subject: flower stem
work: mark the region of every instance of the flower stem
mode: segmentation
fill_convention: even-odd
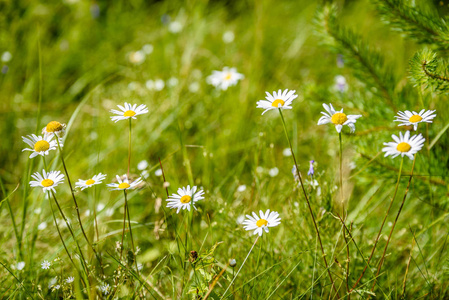
[[[129,180],[130,169],[131,159],[131,143],[132,125],[131,118],[129,118],[129,135],[128,152],[128,163],[127,176]]]
[[[122,261],[122,257],[124,245],[124,239],[126,223],[127,209],[127,202],[125,199],[124,208],[123,226],[123,227],[121,243],[120,258],[120,262]]]
[[[379,264],[372,288],[373,291],[377,279],[382,267],[383,263],[385,259],[385,256],[390,240],[396,224],[400,215],[406,199],[409,189],[413,175],[416,159],[417,153],[414,158],[411,172],[410,176],[404,196],[400,207],[397,214],[394,222],[391,229],[381,258]]]
[[[246,257],[241,266],[237,272],[237,273],[233,278],[233,279],[223,294],[223,295],[220,299],[220,300],[224,298],[227,292],[232,285],[235,280],[240,272],[253,249],[257,242],[260,236],[258,236],[253,244]]]
[[[86,234],[83,226],[82,223],[78,205],[71,182],[67,169],[64,158],[61,146],[60,145],[59,138],[55,133],[55,138],[57,142],[60,155],[63,166],[65,172],[73,200],[74,202],[78,220],[80,225],[81,230],[86,241],[89,246],[93,251],[100,265],[100,268],[103,274],[104,274],[101,258],[100,257],[93,246],[89,241]]]
[[[127,212],[128,220],[128,224],[130,235],[133,252],[135,264],[136,266],[136,272],[139,277],[139,273],[137,261],[137,256],[134,244],[131,225],[130,219],[129,208],[127,198],[127,193],[125,189],[124,191],[125,201],[127,209],[126,212]]]
[[[380,228],[377,236],[372,250],[369,258],[367,264],[362,272],[362,273],[352,288],[351,291],[355,289],[357,285],[360,281],[364,275],[373,256],[382,231],[384,225],[390,210],[395,198],[398,188],[400,182],[400,178],[402,173],[402,169],[403,165],[404,157],[402,157],[401,160],[400,168],[399,169],[397,182],[395,188],[394,194],[392,200],[391,200],[388,208]]]
[[[321,239],[320,234],[309,200],[303,184],[302,178],[300,174],[299,169],[294,153],[290,139],[287,130],[286,125],[281,109],[279,109],[279,111],[281,118],[285,134],[288,141],[296,169],[297,173],[304,196],[313,222],[320,246],[323,257],[323,258],[328,275],[330,279],[332,286],[336,293],[338,298],[340,298],[338,291],[334,283],[325,255],[326,255],[323,247]]]

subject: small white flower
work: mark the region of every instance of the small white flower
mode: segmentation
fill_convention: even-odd
[[[105,294],[109,294],[110,290],[110,288],[109,284],[105,284],[101,286],[100,287],[101,292]]]
[[[32,152],[29,158],[33,158],[39,155],[43,156],[48,155],[50,150],[56,150],[57,148],[57,141],[53,139],[53,135],[52,135],[37,136],[33,134],[26,137],[22,136],[23,142],[27,143],[31,148],[25,148],[21,151],[30,151]]]
[[[272,168],[271,168],[268,173],[270,175],[268,176],[275,177],[279,174],[279,169],[276,167]]]
[[[168,26],[168,30],[173,33],[178,33],[183,29],[183,25],[178,21],[172,21],[174,22],[170,22]]]
[[[279,213],[275,212],[272,212],[268,209],[265,213],[260,210],[259,213],[260,217],[253,211],[252,216],[246,215],[247,219],[243,222],[245,230],[249,231],[254,230],[254,234],[259,234],[259,236],[262,236],[263,231],[269,232],[269,227],[274,227],[279,225],[281,218],[279,218]]]
[[[56,192],[54,188],[58,185],[63,182],[64,178],[64,175],[59,171],[51,171],[47,173],[44,169],[42,176],[39,172],[35,172],[32,176],[33,180],[29,182],[30,186],[33,187],[41,187],[43,188],[43,192],[51,191]]]
[[[45,135],[52,135],[56,134],[59,138],[61,138],[64,136],[66,127],[66,124],[63,124],[57,121],[50,121],[42,130],[42,134]],[[61,148],[62,146],[61,139],[60,140],[59,139]]]
[[[95,185],[101,184],[104,179],[105,179],[107,175],[100,173],[96,175],[94,175],[91,179],[85,180],[79,179],[78,182],[75,183],[76,187],[80,188],[82,190],[91,187]]]
[[[38,230],[43,230],[47,228],[47,223],[45,222],[43,222],[38,225]]]
[[[72,276],[69,277],[65,280],[67,284],[71,284],[70,283],[74,282],[74,277],[70,277]]]
[[[116,175],[116,178],[118,183],[111,183],[106,185],[111,188],[112,188],[111,191],[118,190],[127,190],[136,188],[139,184],[141,184],[143,180],[140,177],[133,182],[129,184],[129,180],[126,174],[122,176],[124,177],[123,181],[120,177],[121,176]]]
[[[257,103],[257,108],[261,108],[265,110],[262,115],[266,113],[267,111],[275,109],[292,109],[291,105],[293,100],[298,97],[295,90],[290,90],[286,89],[283,91],[279,89],[277,93],[275,90],[272,94],[266,92],[266,100],[259,100]]]
[[[51,263],[49,261],[45,260],[41,263],[41,268],[45,270],[49,269],[51,265]]]
[[[157,169],[154,174],[159,177],[160,176],[164,175],[163,174],[162,169]]]
[[[239,80],[243,79],[244,75],[237,72],[236,68],[234,68],[224,67],[222,71],[213,71],[211,75],[206,78],[207,82],[212,85],[218,89],[225,90],[227,90],[229,86],[233,86],[237,84]]]
[[[283,156],[288,157],[292,156],[292,153],[290,148],[285,148],[283,151]]]
[[[128,60],[132,63],[138,65],[144,62],[145,60],[146,54],[142,51],[136,51],[128,54]]]
[[[124,106],[118,105],[117,106],[121,111],[113,109],[109,111],[118,116],[112,116],[110,117],[112,121],[117,122],[121,120],[125,120],[130,118],[134,119],[138,119],[135,117],[142,114],[148,113],[148,109],[145,104],[140,104],[142,105],[137,106],[137,104],[132,105],[128,103],[125,102]]]
[[[333,108],[332,104],[326,105],[328,104],[323,104],[324,109],[325,108],[326,112],[321,112],[324,116],[321,117],[318,122],[318,125],[321,125],[330,123],[334,124],[338,133],[340,133],[344,125],[350,127],[351,132],[355,132],[355,126],[356,120],[363,115],[347,115],[343,113],[343,108],[339,113]]]
[[[231,31],[228,31],[224,32],[224,33],[222,37],[223,42],[226,43],[232,43],[234,41],[235,37],[234,33]]]
[[[246,185],[239,185],[237,189],[238,192],[242,192],[246,190],[247,186],[246,188]]]
[[[8,51],[6,51],[2,53],[1,57],[1,61],[4,62],[9,62],[12,58],[12,54]]]
[[[23,270],[25,266],[25,262],[21,261],[22,262],[18,262],[16,266],[16,269],[20,271],[21,270]]]
[[[410,131],[406,131],[404,135],[400,132],[399,137],[395,135],[391,135],[395,142],[384,143],[385,147],[381,150],[386,153],[384,156],[386,157],[391,155],[393,158],[401,155],[402,157],[406,156],[413,160],[416,153],[424,147],[425,138],[421,134],[410,136]]]
[[[56,285],[53,287],[53,291],[59,290],[60,289],[60,285]]]
[[[101,211],[105,208],[105,204],[101,203],[100,202],[97,206],[97,211]]]
[[[413,125],[415,131],[417,130],[418,124],[424,122],[428,123],[432,123],[432,121],[436,116],[436,114],[434,114],[435,110],[431,110],[425,111],[427,110],[423,109],[418,113],[414,111],[412,112],[411,112],[407,110],[403,112],[399,111],[397,116],[395,116],[395,122],[400,122],[402,123],[397,126],[400,126]]]
[[[143,160],[139,162],[137,166],[137,169],[141,171],[146,169],[146,167],[147,169],[149,165],[147,161],[145,160]]]
[[[179,188],[177,193],[172,194],[167,200],[166,198],[167,203],[167,207],[174,209],[177,209],[178,214],[181,209],[185,210],[186,209],[190,211],[191,205],[196,211],[195,202],[196,202],[205,198],[203,196],[204,192],[202,189],[200,190],[194,185],[191,189],[189,184],[187,187]]]

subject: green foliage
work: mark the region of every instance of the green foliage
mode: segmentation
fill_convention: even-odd
[[[422,4],[426,4],[426,1],[419,2],[419,1],[391,0],[374,0],[380,13],[383,21],[390,25],[390,29],[402,32],[405,36],[422,44],[426,44],[434,46],[441,49],[449,49],[449,26],[446,20],[441,18],[427,6],[417,7],[418,3]]]
[[[419,88],[429,89],[430,90],[441,94],[449,92],[449,74],[447,64],[444,60],[438,58],[436,53],[429,49],[423,49],[415,54],[410,61],[410,78],[415,86]]]

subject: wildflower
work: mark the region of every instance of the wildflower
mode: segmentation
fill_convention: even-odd
[[[43,230],[47,228],[47,223],[45,222],[43,222],[39,224],[37,228],[39,229],[37,230]]]
[[[166,198],[167,203],[167,207],[177,209],[178,214],[181,209],[185,210],[186,209],[190,211],[191,205],[196,211],[195,202],[196,202],[205,198],[203,196],[204,192],[202,189],[200,190],[194,185],[191,189],[189,184],[187,187],[179,188],[177,192],[173,194],[167,199]]]
[[[264,214],[260,209],[259,213],[260,217],[253,211],[252,216],[246,215],[247,219],[243,222],[245,230],[249,231],[254,230],[254,234],[259,234],[260,237],[265,229],[265,232],[269,232],[269,227],[274,227],[280,225],[280,220],[278,212],[272,212],[268,209]]]
[[[400,122],[402,123],[397,126],[400,126],[413,125],[415,131],[417,130],[418,124],[424,122],[428,123],[432,123],[432,121],[436,116],[436,114],[432,114],[436,111],[435,110],[431,110],[425,111],[427,110],[423,109],[418,113],[414,111],[412,112],[411,112],[407,110],[403,112],[399,111],[397,116],[395,116],[395,122]]]
[[[33,134],[26,137],[22,136],[23,142],[27,143],[31,148],[26,148],[21,151],[30,151],[32,152],[29,158],[33,158],[39,155],[43,156],[48,155],[50,150],[56,150],[57,146],[57,144],[56,140],[53,140],[53,136],[51,135],[37,136]]]
[[[163,174],[162,169],[157,169],[154,174],[159,177],[160,176],[164,175]]]
[[[283,151],[283,156],[288,157],[292,156],[292,152],[290,148],[285,148]]]
[[[343,109],[342,108],[340,112],[335,111],[335,110],[332,105],[333,104],[326,105],[328,104],[323,104],[323,106],[327,112],[321,112],[324,116],[321,117],[318,122],[318,125],[321,125],[329,123],[333,123],[335,126],[338,133],[340,133],[343,126],[344,125],[350,126],[351,132],[355,131],[355,124],[357,119],[363,116],[361,115],[347,115],[343,113]]]
[[[9,62],[12,58],[12,54],[8,51],[6,51],[2,53],[1,57],[1,61],[4,62]]]
[[[51,263],[49,261],[45,260],[41,263],[41,268],[45,270],[49,269],[51,265]]]
[[[66,127],[66,124],[61,123],[57,121],[50,121],[42,130],[42,134],[45,135],[51,135],[55,134],[57,137],[61,138],[64,136]]]
[[[313,165],[315,161],[314,160],[310,160],[312,161],[309,161],[310,167],[309,165],[309,170],[307,174],[309,176],[313,176],[314,174],[314,167]]]
[[[299,182],[300,180],[299,176],[298,178],[298,173],[295,165],[294,164],[291,171],[293,175],[296,182]],[[300,171],[299,173],[301,174]]]
[[[101,292],[105,294],[109,294],[110,290],[110,288],[109,284],[105,284],[101,286],[100,287]]]
[[[76,187],[80,188],[82,190],[93,186],[99,184],[101,184],[104,179],[105,179],[107,175],[100,173],[96,175],[94,175],[91,179],[85,180],[79,179],[78,182],[75,183]]]
[[[137,106],[137,104],[132,105],[128,103],[125,102],[124,107],[120,105],[116,105],[120,108],[121,111],[112,109],[113,110],[109,111],[118,116],[111,116],[111,120],[115,122],[117,122],[121,120],[125,120],[130,118],[135,119],[137,115],[148,113],[148,109],[145,104],[140,104],[142,105]]]
[[[69,284],[73,282],[74,282],[74,277],[71,276],[69,277],[65,280],[67,284]]]
[[[142,184],[142,180],[140,177],[131,183],[129,183],[129,180],[126,174],[122,176],[124,177],[123,181],[120,177],[121,176],[116,175],[116,178],[118,183],[113,183],[107,184],[107,186],[112,188],[111,191],[116,190],[124,190],[133,189],[137,187],[141,182]]]
[[[272,168],[271,168],[268,173],[270,175],[268,176],[275,177],[279,174],[279,169],[276,167]]]
[[[236,68],[234,68],[224,67],[222,71],[213,71],[211,75],[207,77],[207,82],[212,85],[218,89],[225,90],[227,90],[229,86],[233,86],[237,84],[239,80],[243,79],[244,75],[237,72]]]
[[[229,264],[233,269],[236,265],[237,264],[235,259],[230,259],[229,262]]]
[[[64,178],[64,175],[59,171],[51,171],[47,173],[44,169],[42,176],[39,172],[35,172],[32,176],[33,180],[29,182],[30,186],[33,187],[41,187],[43,188],[43,192],[51,191],[56,192],[54,188],[58,185],[63,182]]]
[[[24,269],[25,265],[25,262],[23,261],[19,262],[18,262],[16,267],[19,271]]]
[[[385,153],[385,157],[391,155],[393,158],[401,155],[402,157],[407,156],[412,160],[414,159],[414,154],[421,150],[424,145],[425,139],[421,134],[410,137],[410,131],[406,131],[404,135],[400,132],[399,137],[395,135],[391,135],[395,142],[384,143],[385,147],[381,150]]]
[[[246,189],[247,188],[246,185],[239,185],[237,189],[238,192],[244,192]]]
[[[282,109],[292,109],[291,105],[293,100],[298,97],[295,90],[290,90],[286,89],[282,92],[279,88],[278,92],[274,91],[273,94],[266,92],[266,100],[259,100],[257,103],[257,108],[261,108],[265,109],[262,115],[268,111],[279,108]]]
[[[59,290],[60,289],[60,285],[57,285],[53,287],[53,291]]]

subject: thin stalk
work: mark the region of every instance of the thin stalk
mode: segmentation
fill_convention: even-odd
[[[252,246],[246,257],[241,266],[237,272],[233,279],[223,294],[223,295],[220,299],[220,300],[224,298],[227,292],[232,285],[235,280],[243,267],[245,265],[246,261],[248,258],[253,249],[257,242],[260,236],[258,236]]]
[[[404,158],[402,156],[401,161],[400,167],[399,169],[397,182],[395,188],[394,194],[388,208],[380,228],[377,236],[367,264],[362,272],[362,273],[352,288],[351,291],[355,289],[357,285],[363,277],[374,254],[375,249],[379,240],[382,230],[390,210],[394,201],[398,188],[400,181],[400,177],[401,177]]]
[[[85,265],[86,260],[85,259],[83,253],[75,236],[72,229],[70,224],[67,219],[60,206],[58,201],[57,200],[54,192],[51,192],[52,195],[55,202],[56,203],[61,215],[63,218],[75,242],[80,253],[80,254],[82,261],[82,265],[85,266],[86,271],[89,276],[89,270]]]
[[[347,256],[346,273],[346,287],[348,294],[348,300],[350,300],[349,275],[350,255],[350,253],[349,245],[345,231],[346,225],[345,227],[344,220],[346,220],[345,207],[343,188],[343,178],[342,163],[343,159],[342,140],[342,135],[340,131],[339,133],[339,147],[340,153],[339,157],[340,169],[340,193],[342,209],[343,223],[343,236],[345,241],[346,247]]]
[[[125,201],[124,205],[124,209],[123,226],[122,236],[121,245],[120,258],[120,262],[122,261],[122,257],[124,245],[124,239],[126,223],[127,209],[127,201]]]
[[[338,291],[334,283],[326,258],[326,256],[322,243],[319,230],[312,209],[303,184],[302,178],[299,172],[299,168],[296,160],[291,142],[289,137],[288,134],[285,122],[281,109],[279,109],[279,111],[284,129],[285,134],[288,141],[296,169],[297,173],[304,196],[313,222],[320,246],[323,257],[323,258],[328,275],[331,281],[333,289],[334,289],[338,297],[339,299],[340,297]]]
[[[96,187],[93,187],[93,206],[94,219],[95,225],[95,229],[97,237],[97,244],[100,241],[99,236],[98,223],[97,219],[97,215],[96,208],[97,210],[96,195]]]
[[[412,180],[417,154],[416,154],[414,158],[410,177],[407,186],[402,202],[397,214],[394,222],[391,229],[381,258],[379,264],[376,275],[374,279],[372,290],[373,290],[377,279],[382,267],[383,263],[385,259],[385,255],[392,235],[405,202],[409,189]]]
[[[129,135],[128,152],[128,166],[127,175],[129,179],[130,168],[131,160],[131,139],[132,129],[132,125],[131,118],[129,118]]]
[[[85,232],[84,228],[82,224],[79,208],[74,192],[65,162],[61,146],[60,145],[59,138],[55,133],[55,138],[57,142],[60,155],[64,170],[67,177],[67,182],[68,182],[72,197],[74,202],[78,220],[80,225],[81,230],[86,241],[89,246],[93,251],[100,265],[100,269],[102,270],[102,273],[104,273],[101,259],[93,246],[90,242]]]
[[[127,193],[125,189],[124,191],[125,201],[127,209],[128,223],[130,235],[131,241],[134,257],[134,259],[136,267],[136,272],[138,276],[140,276],[139,273],[137,261],[137,257],[136,253],[133,239],[132,230],[130,219],[129,208],[127,200]]]

